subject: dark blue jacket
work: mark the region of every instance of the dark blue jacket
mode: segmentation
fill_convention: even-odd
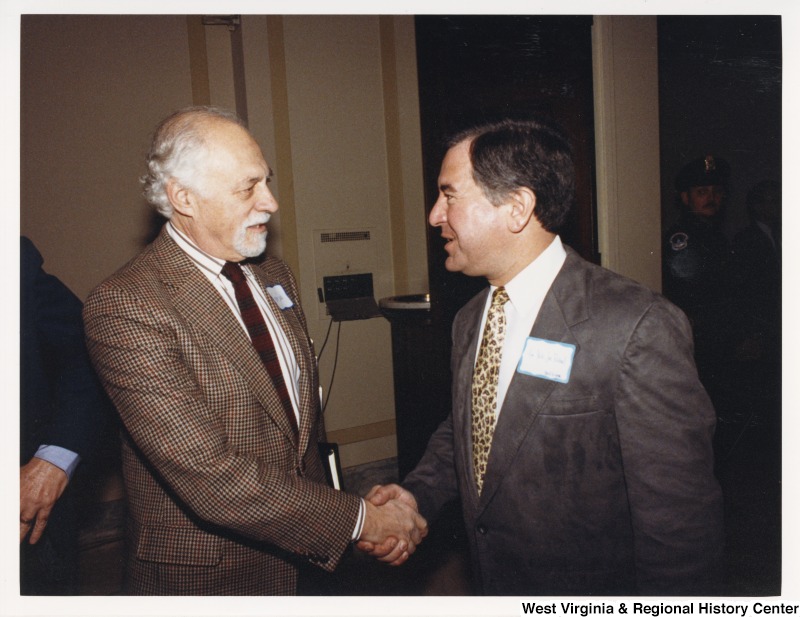
[[[21,390],[20,463],[25,464],[42,444],[56,445],[77,453],[85,460],[94,449],[108,419],[108,401],[91,366],[85,346],[82,319],[82,303],[62,282],[42,269],[43,257],[27,237],[21,237],[20,253],[21,283],[21,329],[20,336]]]

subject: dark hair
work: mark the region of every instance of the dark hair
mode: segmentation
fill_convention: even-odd
[[[535,217],[546,231],[555,232],[564,225],[572,207],[575,195],[575,173],[571,147],[563,132],[555,125],[540,119],[514,120],[506,119],[461,131],[449,140],[448,146],[452,147],[464,141],[470,140],[470,155],[473,171],[473,179],[482,189],[491,203],[498,205],[513,190],[523,187],[531,189],[536,195]]]

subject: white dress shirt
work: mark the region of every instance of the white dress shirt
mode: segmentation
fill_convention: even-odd
[[[566,251],[557,235],[548,247],[533,261],[504,286],[510,299],[504,306],[506,321],[506,332],[502,350],[501,362],[498,380],[496,416],[498,415],[522,354],[527,339],[538,315],[544,299],[566,258]],[[498,287],[491,286],[484,310],[479,332],[483,333],[493,291]]]

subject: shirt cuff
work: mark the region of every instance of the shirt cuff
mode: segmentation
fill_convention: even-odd
[[[358,541],[362,533],[365,517],[365,512],[366,508],[365,503],[363,498],[360,498],[359,513],[355,528],[352,537],[352,541]]]
[[[80,461],[80,456],[76,453],[62,447],[50,445],[41,445],[35,454],[35,457],[46,461],[62,469],[67,475],[70,480]]]

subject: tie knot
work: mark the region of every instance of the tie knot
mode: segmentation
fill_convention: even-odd
[[[492,301],[492,307],[502,307],[509,299],[508,294],[504,287],[500,286],[493,292]]]
[[[222,269],[222,274],[226,276],[230,280],[234,283],[238,283],[244,280],[244,275],[240,265],[234,262],[226,262]]]

